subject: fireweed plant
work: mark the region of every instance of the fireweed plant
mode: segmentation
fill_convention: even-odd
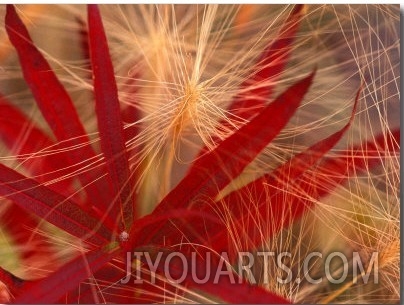
[[[399,245],[399,7],[394,5],[307,5],[136,5],[74,6],[8,5],[1,8],[4,24],[1,34],[0,125],[1,153],[0,176],[0,298],[1,302],[32,303],[131,303],[142,302],[317,303],[399,302]],[[341,255],[325,265],[326,257],[337,250]],[[352,267],[359,256],[363,269],[355,273]],[[236,268],[248,258],[251,265],[248,270]],[[261,253],[276,253],[266,261]],[[287,253],[278,264],[278,253]],[[330,281],[345,276],[342,282]]]

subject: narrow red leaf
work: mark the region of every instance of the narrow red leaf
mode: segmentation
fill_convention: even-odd
[[[301,13],[304,5],[296,5],[280,31],[278,37],[266,47],[257,61],[249,78],[244,81],[240,86],[239,92],[234,98],[229,107],[228,111],[234,115],[246,120],[250,119],[264,108],[273,91],[274,85],[269,84],[268,81],[274,83],[281,73],[287,63],[300,22]],[[220,129],[227,130],[232,128],[228,120],[221,120],[218,124]],[[205,146],[200,150],[199,157],[208,152],[210,150]],[[212,140],[214,144],[218,144],[220,140],[219,136],[214,136]]]
[[[135,122],[140,119],[140,113],[138,109],[132,105],[136,104],[136,100],[135,96],[137,91],[137,87],[133,85],[135,82],[136,75],[128,79],[128,81],[123,84],[119,91],[125,95],[125,104],[121,111],[122,121],[127,123],[131,123]],[[86,65],[86,68],[91,69],[91,65],[89,44],[88,29],[86,23],[80,18],[76,18],[77,24],[78,22],[80,43],[83,57],[86,62],[88,61],[88,65]],[[137,126],[131,126],[131,127],[124,129],[126,141],[130,140],[134,138],[138,135],[139,131]]]
[[[91,160],[97,157],[89,144],[89,140],[77,114],[71,99],[65,89],[59,81],[52,69],[44,57],[34,44],[25,26],[19,17],[13,5],[7,5],[5,21],[8,36],[17,51],[24,77],[44,117],[58,140],[72,147],[76,146],[81,148],[71,150],[69,155],[70,159],[70,165],[79,164],[84,160]],[[101,174],[96,171],[90,171],[78,176],[88,192],[94,203],[100,204],[108,207],[111,198],[106,193],[108,187],[103,187],[96,183],[90,183],[98,179]]]
[[[118,97],[126,101],[121,106],[121,113],[122,121],[126,123],[132,123],[137,122],[140,118],[140,113],[137,107],[133,106],[137,103],[136,98],[137,87],[133,85],[135,82],[136,75],[128,79],[121,87],[119,91],[122,95]],[[91,64],[89,44],[88,29],[86,24],[81,18],[77,18],[77,22],[79,26],[79,31],[80,43],[84,59],[89,62],[86,68],[91,69]],[[131,125],[124,128],[125,140],[126,142],[134,139],[139,133],[139,125]],[[142,175],[139,171],[139,165],[136,158],[131,158],[134,163],[129,165],[136,170],[132,171],[133,179],[137,179]],[[136,156],[141,147],[133,146],[128,151],[129,156]],[[136,202],[136,197],[134,193],[134,202]]]
[[[57,138],[61,141],[76,137],[84,137],[86,133],[79,119],[72,102],[67,92],[57,78],[52,69],[44,57],[35,46],[25,26],[19,17],[13,5],[7,5],[7,11],[5,20],[6,24],[6,29],[10,40],[16,49],[18,53],[25,80],[30,88],[45,118],[54,132]]]
[[[297,181],[290,181],[288,186],[281,188],[276,188],[272,177],[266,181],[260,179],[256,182],[252,183],[246,191],[253,197],[248,199],[257,209],[258,213],[250,213],[246,210],[239,212],[240,215],[244,214],[244,217],[239,218],[237,222],[243,223],[243,229],[248,232],[250,247],[258,246],[262,240],[262,231],[258,232],[254,218],[261,217],[268,220],[271,225],[271,230],[266,232],[265,238],[269,238],[280,230],[298,219],[309,209],[314,206],[314,202],[330,194],[337,186],[341,184],[358,171],[367,169],[378,165],[385,156],[393,152],[398,152],[399,148],[400,130],[393,130],[390,138],[387,142],[384,134],[377,136],[374,141],[370,141],[364,144],[342,153],[338,157],[327,158],[316,167],[316,174],[304,175]],[[219,251],[224,247],[232,244],[229,239],[228,231],[218,233],[210,242],[213,248]],[[231,206],[231,200],[240,200],[241,190],[237,199],[232,194],[224,200],[227,205]],[[266,183],[266,190],[263,189],[263,183]]]
[[[62,154],[52,155],[42,155],[38,154],[41,150],[48,149],[52,147],[56,148],[55,144],[41,129],[36,126],[34,122],[28,119],[20,110],[9,103],[4,97],[0,95],[0,138],[15,155],[27,155],[27,157],[20,162],[39,182],[46,182],[62,176],[68,173],[59,167],[65,166],[67,162]],[[67,194],[72,192],[73,178],[67,178],[50,185],[50,188],[56,189],[60,192]],[[29,156],[36,153],[36,156],[30,158]]]
[[[24,287],[24,291],[18,295],[14,302],[19,304],[24,303],[31,303],[40,304],[55,303],[61,299],[65,294],[79,285],[84,280],[90,277],[94,273],[100,269],[118,255],[121,250],[117,248],[108,251],[108,245],[106,248],[94,250],[79,256],[70,262],[66,264],[54,273],[44,279],[28,283]]]
[[[300,23],[301,13],[304,5],[298,3],[294,8],[290,15],[286,20],[276,39],[268,46],[265,49],[257,61],[249,78],[242,83],[240,87],[240,93],[234,99],[229,107],[229,111],[244,119],[249,119],[258,113],[265,105],[273,90],[274,86],[267,83],[267,81],[274,82],[284,69],[292,49],[293,49],[293,42]]]
[[[26,177],[0,163],[0,196],[8,198],[25,210],[34,214],[49,222],[74,236],[78,237],[91,243],[99,245],[107,241],[111,240],[111,233],[101,225],[100,220],[93,218],[69,200],[63,196],[42,185],[34,180]]]
[[[263,111],[247,124],[242,127],[219,145],[216,149],[209,154],[195,161],[193,168],[174,190],[170,192],[162,202],[155,208],[155,213],[162,213],[166,211],[168,207],[179,206],[186,206],[199,195],[212,198],[245,168],[279,133],[288,122],[295,112],[311,84],[314,74],[314,72],[308,76],[287,89],[272,103],[267,106]]]
[[[153,212],[154,215],[160,215],[166,213],[171,209],[180,207],[197,208],[201,202],[206,203],[206,198],[215,198],[219,191],[224,187],[246,167],[261,151],[264,148],[276,137],[292,116],[296,110],[310,86],[315,73],[315,71],[308,76],[290,87],[284,92],[272,103],[267,106],[263,111],[247,124],[242,127],[231,136],[224,141],[214,150],[210,153],[195,161],[193,168],[187,175],[163,200],[156,208]],[[157,233],[156,237],[161,238],[166,231],[156,226],[153,233],[143,237],[144,241],[149,239]],[[268,126],[269,117],[271,121],[270,126]]]
[[[96,111],[101,141],[101,147],[107,163],[108,172],[111,178],[115,195],[117,200],[111,212],[117,214],[112,217],[120,217],[123,222],[123,229],[129,229],[135,217],[135,209],[132,194],[132,184],[127,153],[125,145],[125,140],[122,123],[117,88],[114,75],[114,72],[108,48],[107,41],[98,7],[95,5],[88,5],[88,12],[89,36],[91,62],[94,78],[94,90],[96,101]]]
[[[370,168],[379,165],[384,158],[393,153],[398,153],[400,150],[400,129],[395,129],[386,134],[380,134],[372,140],[357,146],[352,149],[341,152],[339,156],[325,159],[316,169],[315,179],[311,185],[307,179],[300,183],[304,185],[307,184],[307,187],[312,186],[312,192],[316,198],[320,198],[329,194],[338,186],[358,171],[368,170]]]
[[[96,211],[99,217],[106,217],[107,226],[113,230],[113,231],[117,231],[116,218],[118,213],[111,213],[111,208],[110,204],[113,200],[111,184],[112,184],[111,177],[108,176],[102,180],[104,180],[107,190],[106,198],[109,198],[111,200],[107,204],[100,207],[92,207]],[[77,17],[76,20],[78,24],[79,28],[79,39],[83,57],[86,63],[85,68],[89,70],[88,78],[92,80],[92,70],[90,56],[89,36],[88,29],[87,25],[83,19]],[[102,165],[100,169],[100,173],[105,173],[107,170],[106,166]],[[107,215],[103,214],[107,211]]]
[[[266,174],[238,190],[234,191],[227,196],[215,207],[215,211],[220,214],[231,212],[235,219],[239,218],[245,215],[245,210],[241,211],[242,206],[235,203],[240,202],[249,202],[258,203],[262,201],[261,199],[264,194],[269,192],[273,198],[274,194],[283,193],[281,190],[287,188],[289,184],[294,184],[304,173],[321,160],[321,158],[335,146],[350,127],[355,114],[361,90],[358,90],[356,96],[350,119],[343,128],[324,139],[314,144],[304,151],[299,153],[270,173]],[[276,215],[273,216],[277,219]],[[280,214],[279,218],[282,218]]]

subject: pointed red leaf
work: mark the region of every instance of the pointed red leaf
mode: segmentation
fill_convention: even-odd
[[[267,181],[259,179],[259,183],[252,183],[247,191],[254,198],[248,198],[249,202],[253,202],[262,217],[271,223],[271,230],[266,232],[265,238],[269,238],[280,230],[301,217],[303,213],[313,206],[315,201],[320,199],[329,194],[339,185],[345,181],[357,171],[364,170],[380,164],[381,160],[387,155],[393,152],[398,152],[399,148],[400,130],[393,130],[387,142],[384,134],[377,136],[374,141],[369,141],[350,150],[340,153],[340,157],[328,158],[321,162],[316,168],[316,174],[308,176],[304,175],[296,181],[290,181],[288,186],[281,188],[273,181],[272,177]],[[250,246],[258,246],[262,239],[262,229],[259,233],[255,220],[259,215],[244,210],[244,216],[236,221],[244,224],[243,228],[248,232]],[[217,250],[222,249],[227,245],[231,245],[227,231],[218,233],[212,240],[212,247]],[[225,199],[226,205],[231,205],[230,200],[235,199],[231,194]],[[263,183],[266,183],[266,194],[263,188]],[[243,211],[238,213],[242,215]]]
[[[268,81],[274,82],[277,77],[281,74],[286,64],[293,47],[293,42],[300,23],[301,13],[304,5],[298,3],[294,8],[290,15],[286,20],[276,39],[268,46],[264,50],[257,62],[250,77],[241,84],[240,88],[240,92],[235,98],[229,107],[229,111],[244,119],[249,119],[258,113],[265,105],[273,90],[273,85],[268,84]]]
[[[24,284],[24,293],[20,293],[14,302],[19,304],[24,303],[33,303],[37,304],[54,303],[58,302],[65,294],[79,285],[84,280],[90,277],[94,273],[100,269],[118,255],[121,250],[118,248],[111,250],[107,250],[107,246],[106,249],[97,249],[79,256],[70,262],[66,264],[58,270],[49,276],[41,280]]]
[[[274,86],[268,83],[268,81],[274,83],[276,79],[281,73],[286,65],[293,46],[293,42],[300,23],[300,17],[304,5],[298,4],[294,8],[281,30],[278,37],[264,50],[254,67],[250,77],[241,84],[239,93],[235,96],[229,107],[228,111],[234,115],[246,120],[250,119],[264,108],[268,99],[271,95]],[[218,124],[220,129],[227,130],[232,128],[228,120],[221,120]],[[199,157],[210,150],[205,146],[200,150]],[[218,144],[221,139],[217,136],[213,136],[212,142]]]
[[[25,26],[19,17],[13,5],[7,5],[5,21],[8,36],[17,51],[24,77],[44,117],[53,131],[57,139],[61,142],[65,141],[64,145],[60,144],[60,149],[65,145],[72,147],[76,146],[80,148],[71,150],[69,155],[70,165],[78,164],[85,160],[91,160],[97,157],[89,144],[89,140],[77,114],[71,99],[44,57],[34,44]],[[90,171],[78,176],[93,202],[108,207],[111,198],[106,193],[109,187],[101,186],[98,183],[89,183],[97,180],[101,174],[97,171]]]
[[[106,159],[108,171],[112,181],[116,202],[111,212],[117,214],[112,217],[119,217],[123,222],[123,226],[128,230],[135,217],[133,197],[131,194],[132,190],[132,185],[128,159],[120,111],[117,88],[115,80],[113,68],[105,34],[99,10],[96,5],[88,5],[88,12],[89,36],[91,62],[94,78],[94,90],[96,101],[96,111],[101,141],[101,145],[103,153]]]
[[[6,24],[6,29],[10,40],[16,49],[18,53],[24,77],[34,96],[44,116],[57,138],[61,141],[76,137],[81,137],[85,138],[86,133],[79,119],[72,102],[67,92],[57,78],[52,69],[44,57],[35,46],[25,26],[19,17],[13,5],[7,5],[7,11],[5,20]]]
[[[28,169],[31,175],[40,182],[46,182],[64,175],[69,172],[63,170],[59,167],[67,165],[64,157],[61,153],[55,154],[40,154],[40,150],[55,148],[55,144],[47,135],[23,114],[20,110],[9,103],[4,97],[0,95],[0,138],[15,155],[24,155],[28,156],[20,162],[24,167]],[[56,189],[60,192],[67,194],[72,192],[73,178],[66,178],[50,185],[50,188]]]
[[[138,109],[134,105],[136,104],[136,100],[135,96],[137,91],[137,87],[133,85],[135,81],[136,76],[135,76],[128,79],[121,87],[119,92],[124,95],[121,100],[125,99],[125,103],[121,104],[121,113],[122,121],[126,123],[134,123],[140,119],[140,113]],[[86,64],[86,68],[91,69],[91,63],[89,45],[89,41],[87,25],[85,23],[81,18],[77,18],[79,29],[80,43],[84,59],[89,62],[87,66]],[[128,126],[124,129],[125,141],[129,141],[134,139],[139,133],[139,125],[132,125]],[[132,158],[134,164],[130,166],[135,169],[132,173],[132,176],[136,179],[141,176],[141,174],[138,169],[139,169],[139,165],[136,158]],[[128,154],[131,156],[135,156],[140,149],[138,146],[132,146]],[[136,201],[136,194],[133,194],[135,203]]]
[[[189,173],[178,185],[175,189],[171,191],[157,207],[154,213],[164,213],[169,207],[178,206],[186,206],[199,195],[212,198],[234,178],[277,136],[290,119],[295,112],[311,84],[314,74],[314,72],[308,76],[287,89],[272,103],[267,106],[263,111],[247,124],[242,127],[218,146],[214,151],[195,161],[193,168]]]
[[[361,90],[359,90],[356,95],[353,109],[349,120],[343,128],[326,138],[314,144],[303,152],[299,153],[270,173],[266,174],[238,190],[231,193],[222,200],[223,201],[214,208],[219,213],[225,213],[230,210],[236,219],[245,215],[245,211],[239,211],[240,206],[234,203],[241,202],[249,202],[258,203],[265,192],[270,192],[272,197],[283,189],[287,188],[288,184],[292,184],[304,174],[309,169],[317,163],[328,152],[337,144],[349,128],[354,118]]]
[[[296,110],[310,86],[315,72],[305,78],[287,89],[272,103],[267,106],[263,111],[247,124],[242,127],[231,136],[224,141],[214,150],[210,153],[195,161],[193,168],[187,175],[163,200],[156,208],[153,212],[154,215],[160,215],[166,213],[171,209],[181,207],[196,208],[200,202],[205,202],[204,198],[215,198],[218,193],[222,189],[248,165],[279,133],[288,122]],[[145,241],[158,233],[162,235],[166,232],[156,225],[154,233],[143,237]],[[271,124],[266,129],[268,118],[271,118]],[[198,197],[203,200],[198,201]]]
[[[111,233],[101,225],[100,220],[93,218],[73,203],[63,196],[42,185],[34,180],[26,177],[0,163],[0,196],[8,198],[25,210],[34,214],[51,223],[74,236],[87,240],[92,243],[99,245],[106,241],[111,240]]]
[[[110,210],[114,208],[110,204],[113,200],[112,190],[111,185],[112,184],[111,177],[108,176],[103,179],[105,181],[106,193],[105,198],[109,198],[110,202],[105,203],[99,207],[93,207],[97,212],[100,217],[106,217],[106,222],[108,223],[108,227],[113,229],[114,232],[118,230],[116,223],[117,212],[114,213]],[[90,53],[89,38],[88,29],[87,25],[83,19],[77,17],[76,20],[78,24],[79,28],[79,39],[83,57],[86,63],[84,68],[88,69],[91,72],[87,75],[89,79],[92,79],[92,70],[90,57]],[[102,165],[99,172],[104,174],[107,170],[106,166]],[[107,215],[104,213],[107,212]]]
[[[338,154],[339,156],[325,159],[316,169],[316,178],[313,182],[312,191],[316,198],[320,198],[329,194],[338,186],[358,171],[366,170],[380,164],[382,160],[393,153],[398,153],[400,150],[400,129],[394,129],[385,134],[380,134],[373,139],[355,147],[352,149],[346,150]],[[309,181],[303,180],[300,184],[309,186]]]

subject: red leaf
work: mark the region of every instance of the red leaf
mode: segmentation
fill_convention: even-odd
[[[127,79],[129,80],[124,83],[122,87],[119,91],[125,95],[125,102],[121,106],[121,113],[122,121],[128,123],[134,123],[140,119],[140,113],[138,109],[133,105],[137,102],[135,96],[137,91],[137,87],[133,85],[135,77]],[[80,43],[84,59],[89,62],[87,66],[86,64],[86,68],[91,69],[91,62],[90,57],[89,42],[88,31],[87,26],[83,20],[77,17],[79,28]],[[125,141],[129,141],[134,139],[139,133],[139,125],[132,125],[128,126],[124,129]],[[135,169],[132,173],[132,176],[136,179],[141,176],[138,163],[135,157],[133,159],[135,163],[130,165]],[[130,156],[135,156],[140,149],[136,146],[132,146],[129,152]],[[134,200],[136,203],[136,198],[134,193]]]
[[[229,107],[228,111],[237,116],[243,119],[248,120],[261,111],[264,107],[273,90],[274,85],[268,84],[268,81],[275,82],[276,78],[281,74],[286,64],[292,49],[294,39],[300,23],[300,18],[301,12],[304,6],[299,4],[295,6],[291,14],[286,21],[280,32],[278,37],[264,50],[257,62],[250,77],[241,84],[239,93],[235,97]],[[228,120],[223,120],[218,123],[220,129],[226,130],[232,128]],[[214,136],[211,141],[216,144],[220,142],[220,137]],[[210,150],[205,146],[200,152],[199,157]]]
[[[274,86],[267,83],[266,81],[274,82],[283,70],[286,64],[293,46],[293,42],[300,23],[300,16],[304,5],[298,4],[294,8],[281,30],[278,37],[264,50],[257,62],[250,77],[240,85],[240,92],[235,98],[229,107],[229,111],[245,119],[249,119],[258,113],[264,107],[267,100],[271,95]]]
[[[316,169],[315,178],[312,182],[312,192],[316,198],[320,198],[326,196],[339,185],[348,179],[352,175],[358,171],[367,170],[375,166],[379,165],[383,158],[392,153],[398,153],[400,149],[400,129],[390,130],[389,134],[380,134],[372,140],[357,146],[352,149],[341,152],[339,156],[325,159]],[[310,184],[309,181],[305,180],[300,183],[308,188]]]
[[[54,142],[40,129],[31,121],[17,108],[11,105],[4,97],[0,95],[0,137],[12,152],[17,155],[28,155],[20,163],[40,182],[47,182],[53,179],[58,178],[68,173],[59,167],[66,165],[66,161],[63,155],[59,153],[53,155],[41,154],[40,151],[52,147],[56,148]],[[73,178],[66,178],[50,185],[49,187],[67,195],[73,193],[72,188]]]
[[[261,198],[264,194],[269,192],[272,197],[280,193],[284,196],[282,189],[288,188],[288,184],[293,184],[309,169],[313,166],[328,152],[337,144],[349,128],[354,118],[361,90],[359,90],[356,96],[353,109],[349,121],[343,128],[326,138],[316,143],[304,151],[294,156],[287,162],[281,165],[272,172],[261,177],[238,190],[234,191],[224,198],[221,203],[214,208],[219,214],[231,212],[236,219],[242,217],[246,211],[239,210],[240,206],[234,203],[239,201],[244,202],[263,203]],[[281,214],[278,218],[275,214],[273,217],[281,219]]]
[[[242,127],[231,136],[224,141],[213,151],[209,154],[195,161],[193,168],[189,173],[179,184],[158,206],[155,210],[155,213],[162,213],[166,211],[168,207],[179,206],[185,206],[199,195],[206,196],[212,198],[247,166],[280,132],[295,112],[311,84],[314,74],[314,72],[307,77],[290,87],[284,92],[272,103],[267,106],[263,111],[247,124]],[[268,127],[269,118],[271,121]]]
[[[65,294],[76,287],[84,280],[100,269],[118,255],[121,250],[118,247],[112,250],[100,249],[94,250],[79,256],[70,262],[66,264],[58,270],[46,278],[33,282],[27,283],[24,287],[24,291],[15,299],[14,303],[34,303],[38,304],[55,303],[61,299]]]
[[[166,213],[171,209],[181,207],[196,208],[200,202],[206,203],[203,198],[214,198],[219,192],[224,187],[248,165],[274,137],[276,137],[292,116],[298,107],[305,94],[310,86],[315,72],[313,72],[307,77],[290,87],[284,92],[272,103],[267,106],[263,111],[247,124],[242,127],[231,136],[224,141],[214,150],[196,161],[192,169],[187,175],[163,200],[156,208],[153,212],[153,215],[160,215]],[[159,227],[155,227],[154,233],[166,234],[166,232]],[[155,234],[149,234],[142,239],[148,240]],[[272,120],[267,129],[262,126],[267,126],[268,118]],[[202,199],[199,203],[198,198]]]
[[[400,130],[393,130],[390,138],[387,142],[384,134],[377,136],[374,141],[370,141],[345,152],[341,153],[339,157],[327,158],[318,165],[314,174],[304,175],[295,182],[289,181],[290,186],[285,186],[281,189],[271,176],[267,181],[260,179],[256,182],[254,182],[244,191],[254,197],[248,199],[248,202],[254,202],[259,211],[259,215],[271,223],[271,231],[267,232],[265,238],[269,238],[283,228],[300,218],[304,212],[313,206],[315,201],[320,199],[330,194],[336,187],[344,182],[358,170],[364,170],[370,168],[379,164],[384,156],[392,152],[398,152],[399,146]],[[262,231],[258,232],[255,220],[259,216],[256,214],[239,211],[239,216],[244,213],[244,217],[238,219],[237,222],[245,224],[244,229],[248,232],[250,247],[258,246],[262,239]],[[232,244],[229,240],[228,232],[219,232],[212,240],[212,247],[219,251],[226,245]],[[230,200],[236,200],[233,194],[223,200],[230,206],[232,202]],[[267,191],[263,190],[263,183],[267,183]],[[245,193],[240,190],[238,195]],[[271,194],[269,198],[267,194]]]
[[[120,108],[116,83],[112,64],[109,52],[106,38],[99,10],[96,5],[88,5],[88,12],[89,34],[91,63],[94,77],[94,87],[96,102],[96,111],[98,122],[98,126],[100,133],[102,151],[106,159],[108,170],[113,186],[114,191],[117,201],[113,208],[113,217],[120,217],[123,222],[123,229],[129,229],[135,217],[133,197],[131,194],[132,190],[132,184],[127,153],[125,145],[125,140],[120,112]]]
[[[58,148],[60,148],[64,145],[68,145],[72,147],[76,146],[81,148],[71,150],[69,156],[71,160],[70,165],[79,164],[84,160],[91,160],[96,158],[95,154],[90,145],[89,140],[76,112],[71,99],[44,57],[35,46],[26,28],[17,14],[13,5],[7,5],[7,9],[5,21],[6,25],[6,29],[10,40],[16,49],[19,56],[20,62],[24,77],[44,117],[53,131],[57,139],[61,142],[66,142]],[[91,182],[96,181],[101,174],[94,172],[85,172],[84,175],[79,175],[80,180],[87,190],[94,202],[108,206],[111,199],[104,195],[107,188]]]
[[[62,85],[58,80],[52,69],[44,57],[35,46],[26,28],[17,14],[13,5],[7,5],[6,22],[6,29],[10,40],[16,49],[18,53],[25,80],[30,88],[45,118],[53,130],[57,138],[61,141],[75,137],[83,137],[86,133],[78,117],[71,99]]]
[[[72,235],[99,245],[112,239],[109,231],[100,225],[100,220],[94,218],[89,215],[63,196],[40,184],[34,180],[26,177],[11,169],[0,163],[0,196],[8,198],[25,210],[34,214],[51,223]]]

